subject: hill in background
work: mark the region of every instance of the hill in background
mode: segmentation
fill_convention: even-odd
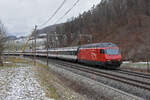
[[[106,42],[112,42],[117,44],[121,49],[122,54],[124,59],[137,61],[138,60],[146,60],[146,58],[150,58],[150,0],[102,0],[101,3],[96,6],[93,6],[89,11],[79,15],[77,18],[73,18],[67,22],[65,23],[60,24],[47,27],[38,31],[39,34],[44,33],[55,34],[53,33],[58,34],[60,35],[57,40],[58,44],[53,46],[55,47],[59,47],[70,46],[80,45],[89,43]]]

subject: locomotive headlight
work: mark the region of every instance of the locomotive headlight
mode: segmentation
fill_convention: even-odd
[[[118,61],[121,61],[121,59],[118,59]]]

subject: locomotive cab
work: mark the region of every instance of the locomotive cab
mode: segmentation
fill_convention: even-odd
[[[108,65],[111,66],[109,65],[114,66],[120,66],[122,63],[122,59],[121,54],[119,48],[107,48],[103,50],[105,55],[105,59],[106,65]]]

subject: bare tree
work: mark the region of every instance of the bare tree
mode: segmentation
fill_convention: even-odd
[[[3,64],[1,59],[3,50],[4,50],[4,47],[6,39],[5,36],[6,38],[5,34],[6,32],[4,26],[0,20],[0,66],[4,65]]]

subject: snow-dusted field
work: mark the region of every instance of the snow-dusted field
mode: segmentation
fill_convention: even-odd
[[[146,63],[150,64],[150,62],[136,62],[133,64],[148,64]],[[129,63],[133,63],[129,61],[124,61],[123,64]]]
[[[34,76],[34,72],[31,66],[29,65],[21,65],[21,67],[5,68],[0,68],[0,100],[53,100],[55,99],[50,99],[45,96],[45,94],[44,90],[40,85]]]
[[[146,67],[149,67],[150,69],[150,62],[136,62],[124,61],[122,65],[120,66],[123,67],[128,67],[132,68],[145,69],[149,69]]]

